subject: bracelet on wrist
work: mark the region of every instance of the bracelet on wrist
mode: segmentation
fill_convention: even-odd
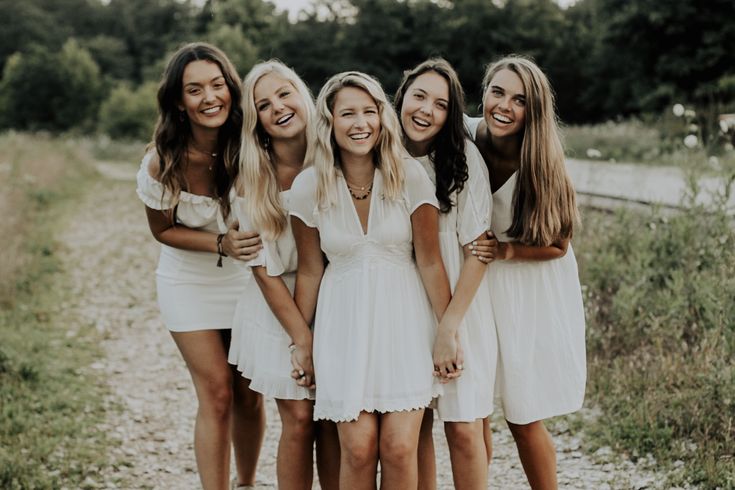
[[[296,348],[296,344],[295,343],[291,343],[288,347],[290,353],[292,353],[294,352]]]
[[[217,267],[222,267],[222,258],[227,256],[224,252],[222,246],[222,241],[225,235],[226,234],[219,234],[217,237],[217,242],[216,240],[217,248],[217,252],[219,256],[218,259],[217,263]]]

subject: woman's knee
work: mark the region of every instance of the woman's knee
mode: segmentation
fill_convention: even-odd
[[[483,428],[480,422],[466,423],[462,422],[445,423],[445,431],[447,439],[451,449],[463,453],[471,454],[479,448],[485,448],[483,436]]]
[[[537,421],[526,424],[516,424],[506,421],[516,443],[520,445],[533,443],[537,441],[540,436],[546,439],[548,434],[542,421]]]
[[[341,452],[344,463],[353,468],[359,468],[376,464],[378,457],[378,444],[376,438],[365,438],[350,440],[341,439],[340,444]]]
[[[315,423],[313,420],[313,405],[309,402],[305,400],[301,401],[279,400],[278,402],[284,431],[291,434],[305,437],[309,436],[313,437],[314,433]]]
[[[416,461],[417,443],[410,438],[406,437],[404,433],[402,437],[397,434],[390,436],[381,436],[380,443],[380,457],[381,461],[387,464],[402,466]]]
[[[199,382],[197,389],[200,409],[204,410],[208,413],[216,417],[229,417],[231,413],[233,400],[233,389],[229,372],[224,372],[209,375],[204,380]]]

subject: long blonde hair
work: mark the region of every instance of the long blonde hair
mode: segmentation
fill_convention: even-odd
[[[273,73],[288,81],[302,98],[306,113],[305,117],[308,130],[315,112],[313,98],[310,91],[301,79],[293,70],[277,60],[270,60],[255,65],[244,79],[242,104],[243,120],[240,154],[240,177],[237,188],[238,194],[245,198],[247,212],[252,221],[252,225],[266,238],[275,239],[287,229],[287,215],[282,206],[279,196],[279,186],[275,166],[269,154],[270,138],[260,124],[254,98],[254,87],[263,76]]]
[[[519,56],[509,56],[495,62],[488,67],[483,79],[483,103],[492,78],[500,71],[506,69],[512,71],[521,79],[525,92],[525,123],[520,154],[520,166],[513,199],[513,219],[507,234],[525,244],[539,246],[548,246],[560,240],[572,237],[574,228],[580,221],[573,185],[566,171],[564,151],[560,136],[552,89],[546,76],[533,61]]]
[[[397,116],[378,81],[366,74],[354,71],[348,71],[332,76],[322,88],[317,98],[315,122],[309,132],[309,145],[306,158],[307,164],[314,166],[318,177],[317,192],[317,201],[320,206],[328,206],[336,202],[336,186],[337,170],[341,167],[339,150],[333,136],[333,111],[337,93],[346,86],[360,89],[368,93],[377,105],[381,126],[381,131],[373,152],[376,166],[382,174],[385,198],[398,199],[402,193],[404,176],[402,160],[407,154],[401,143],[401,130]]]

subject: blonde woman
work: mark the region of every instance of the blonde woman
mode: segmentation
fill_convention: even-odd
[[[417,484],[417,441],[424,409],[441,390],[433,378],[432,347],[435,318],[441,318],[451,296],[438,245],[438,214],[434,188],[419,163],[408,157],[400,144],[400,123],[377,80],[358,72],[345,72],[330,78],[318,96],[314,143],[306,160],[314,165],[301,173],[294,183],[290,210],[299,256],[295,298],[307,321],[315,315],[314,362],[317,390],[314,418],[336,421],[341,447],[340,488],[368,489],[375,488],[377,464],[381,464],[381,487],[386,488],[415,488]],[[330,263],[325,268],[321,252],[325,253]]]
[[[306,132],[314,113],[314,105],[310,92],[295,72],[278,61],[272,60],[254,66],[243,81],[243,126],[240,155],[240,176],[235,209],[241,229],[256,230],[262,237],[264,248],[256,259],[247,262],[262,293],[244,294],[238,304],[233,325],[233,341],[230,351],[230,362],[237,365],[244,377],[251,379],[251,389],[276,399],[282,423],[277,462],[278,487],[284,490],[311,489],[313,476],[313,446],[318,431],[326,442],[318,444],[318,458],[322,489],[337,488],[339,451],[334,424],[321,423],[319,429],[312,418],[314,393],[311,353],[312,335],[309,324],[302,316],[292,297],[297,263],[296,249],[286,209],[293,181],[302,168],[307,147]],[[304,374],[301,385],[291,378],[291,350],[295,361]]]
[[[584,314],[576,261],[570,242],[579,219],[574,190],[566,171],[563,149],[559,135],[551,87],[545,75],[532,61],[519,57],[508,57],[489,65],[483,80],[483,118],[469,120],[469,129],[489,168],[493,202],[491,242],[494,246],[494,261],[487,269],[498,337],[499,353],[497,385],[507,423],[515,439],[523,467],[533,489],[557,489],[555,448],[543,423],[544,419],[578,410],[583,404],[586,374]]]
[[[216,47],[201,42],[184,45],[171,56],[158,90],[159,117],[154,136],[154,148],[146,154],[137,175],[137,193],[145,205],[150,230],[162,247],[156,272],[158,301],[162,317],[190,371],[198,401],[194,435],[194,450],[202,487],[206,490],[224,490],[229,488],[230,440],[234,443],[239,485],[246,487],[255,482],[255,471],[265,426],[262,397],[248,388],[248,381],[233,372],[227,361],[231,325],[237,299],[247,290],[249,277],[236,267],[236,259],[251,259],[260,249],[258,236],[233,230],[232,187],[236,178],[242,115],[239,105],[241,96],[239,77],[227,57]]]
[[[486,489],[489,457],[483,438],[483,420],[493,412],[493,394],[497,356],[497,341],[486,275],[486,264],[492,260],[475,254],[475,242],[483,238],[490,225],[491,201],[487,169],[480,153],[470,140],[463,121],[464,96],[457,74],[446,60],[434,57],[406,72],[394,98],[394,104],[399,114],[406,148],[421,163],[434,184],[436,197],[440,204],[439,237],[442,256],[453,290],[453,297],[438,328],[434,348],[434,362],[445,381],[444,392],[437,400],[434,412],[443,423],[450,452],[455,489]],[[433,470],[426,467],[425,461],[434,461],[431,446],[431,411],[427,411],[420,441],[422,481],[424,487],[432,487]],[[424,455],[425,446],[429,446],[428,455]],[[470,245],[469,249],[463,252],[463,245]],[[462,376],[451,380],[460,371]]]

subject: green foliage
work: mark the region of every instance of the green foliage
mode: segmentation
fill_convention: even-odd
[[[26,53],[17,53],[10,57],[5,67],[0,87],[0,112],[2,116],[2,125],[22,129],[39,129],[64,130],[74,127],[88,127],[96,114],[102,98],[102,82],[98,68],[88,52],[80,47],[74,39],[69,39],[58,52],[50,52],[40,46],[31,46]]]
[[[735,463],[731,457],[735,449],[735,305],[735,232],[724,209],[710,210],[696,207],[668,217],[657,210],[645,215],[625,211],[610,215],[588,211],[585,217],[586,228],[575,240],[585,294],[588,326],[589,384],[590,397],[607,415],[604,422],[591,430],[600,443],[625,451],[635,459],[651,453],[670,476],[670,484],[681,484],[686,481],[708,488],[732,488]],[[671,470],[676,460],[684,461],[683,470]]]
[[[157,115],[157,104],[156,99],[157,85],[152,82],[148,82],[133,90],[126,84],[122,84],[112,90],[109,97],[101,105],[99,118],[100,128],[104,132],[114,138],[145,140],[151,140]]]
[[[209,33],[207,41],[217,46],[225,52],[236,68],[242,78],[252,67],[258,60],[258,50],[245,36],[240,26],[223,25]]]

